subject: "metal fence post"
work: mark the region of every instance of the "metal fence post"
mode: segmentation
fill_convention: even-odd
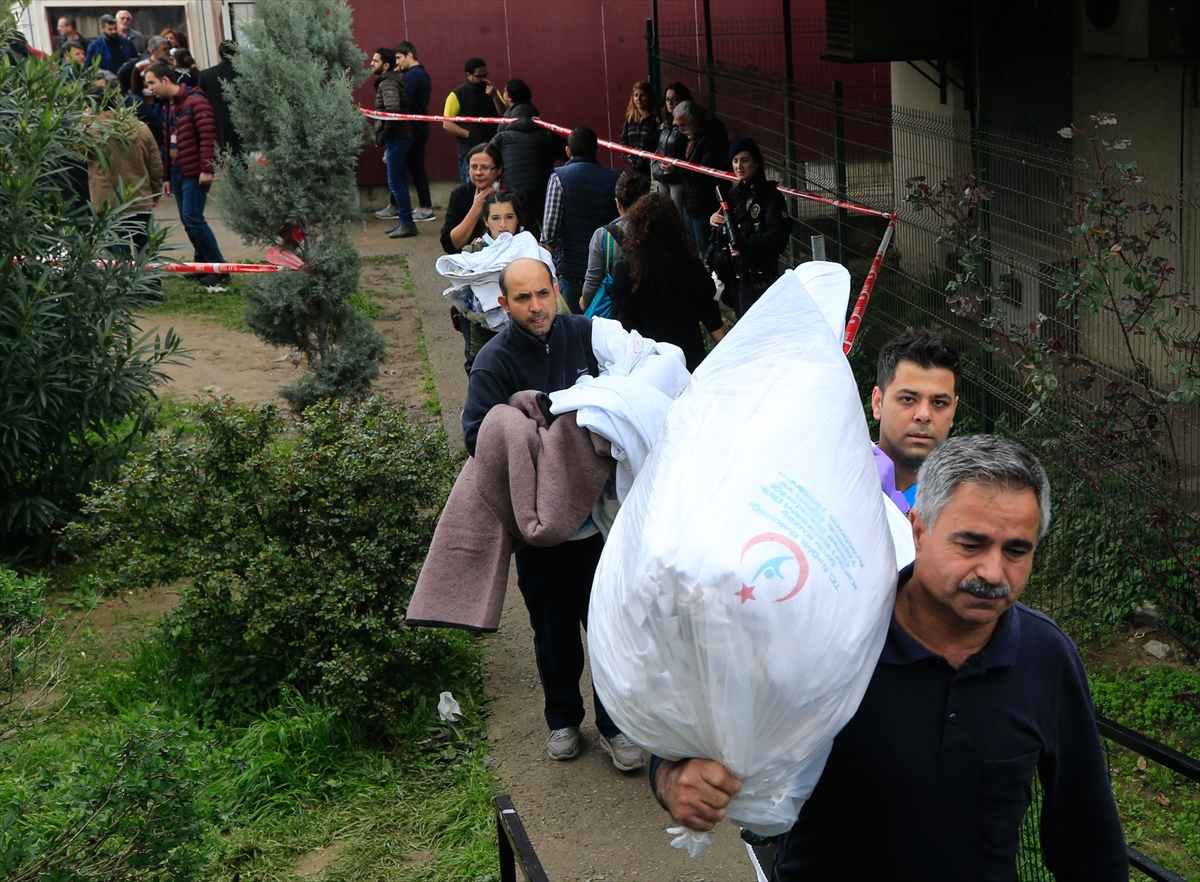
[[[713,40],[711,11],[710,0],[704,0],[703,6],[704,18],[706,55],[705,68],[707,76],[707,104],[706,109],[710,115],[715,115],[717,108],[715,89]]]
[[[793,188],[797,186],[795,171],[796,167],[794,63],[792,37],[791,0],[783,0],[783,30],[785,69],[783,114],[786,185]],[[789,266],[794,266],[799,262],[798,243],[795,237],[789,236]]]
[[[657,35],[657,0],[654,0],[652,17],[646,19],[647,68],[648,78],[655,95],[661,99],[663,92],[661,82],[661,68],[659,58],[659,49]]]
[[[847,182],[843,85],[842,81],[833,81],[834,146],[836,189],[837,198],[843,201],[847,199]],[[848,215],[845,209],[839,207],[836,211],[837,223],[837,262],[847,266],[848,260],[844,230]]]

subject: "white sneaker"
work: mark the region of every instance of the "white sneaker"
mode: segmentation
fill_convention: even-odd
[[[565,727],[551,731],[547,741],[547,750],[551,759],[562,761],[573,759],[580,753],[580,727]]]
[[[413,218],[414,222],[423,222],[434,221],[436,218],[434,212],[430,209],[419,208],[413,211]]]
[[[389,204],[389,205],[380,210],[375,212],[375,216],[380,219],[390,219],[398,217],[398,209],[396,206]]]
[[[611,738],[606,737],[601,733],[600,740],[602,748],[609,754],[615,767],[622,771],[632,771],[644,768],[648,762],[648,756],[645,750],[638,746],[622,733],[618,733]]]

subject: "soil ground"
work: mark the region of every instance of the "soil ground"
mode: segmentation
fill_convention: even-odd
[[[752,882],[756,876],[734,827],[726,823],[715,832],[713,846],[695,860],[669,846],[671,821],[652,798],[644,773],[619,773],[598,746],[598,734],[590,718],[584,723],[585,752],[571,763],[554,762],[546,756],[541,691],[532,649],[532,633],[512,572],[499,633],[484,638],[491,755],[503,791],[511,796],[549,877],[557,882],[611,882],[642,879],[657,882]],[[372,292],[386,312],[375,324],[388,342],[388,357],[375,390],[424,419],[431,419],[423,409],[424,366],[418,355],[417,335],[423,334],[449,444],[461,448],[460,414],[466,390],[461,336],[452,328],[434,262],[442,252],[438,240],[440,221],[420,225],[418,238],[392,241],[383,234],[386,224],[365,210],[354,239],[364,260],[362,290]],[[211,388],[252,404],[278,399],[278,390],[292,380],[294,367],[284,351],[263,345],[254,336],[231,331],[201,319],[155,314],[157,325],[175,328],[193,360],[173,369],[166,395],[186,401]],[[207,214],[228,261],[260,262],[263,256],[239,244],[211,208]],[[185,245],[173,204],[164,204],[155,212],[160,221],[177,225],[170,241]],[[434,205],[445,205],[452,184],[434,185]],[[407,261],[416,296],[407,296],[402,260]],[[319,872],[321,860],[317,857],[304,874]],[[585,694],[586,707],[591,707],[590,691]]]

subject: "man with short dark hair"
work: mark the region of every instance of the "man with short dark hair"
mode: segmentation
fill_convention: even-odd
[[[403,41],[395,48],[397,69],[402,72],[403,85],[410,113],[417,115],[429,115],[429,102],[431,97],[432,85],[430,76],[418,58],[416,47],[411,42]],[[413,211],[413,221],[418,222],[429,222],[436,219],[433,209],[428,176],[425,165],[426,148],[430,133],[429,122],[413,120],[411,124],[413,141],[407,160],[407,168],[413,179],[418,198],[419,209]],[[382,218],[389,214],[376,214]]]
[[[500,276],[500,303],[512,320],[481,349],[472,366],[462,420],[466,450],[474,456],[479,428],[488,412],[518,392],[532,389],[546,394],[570,387],[582,375],[600,372],[591,345],[591,320],[576,315],[557,315],[558,290],[551,267],[539,259],[521,258],[506,266]],[[515,554],[518,582],[534,630],[535,652],[544,695],[544,715],[550,731],[546,749],[553,760],[572,760],[580,751],[580,726],[585,714],[579,683],[585,663],[579,627],[587,628],[587,611],[593,577],[604,543],[598,529],[590,517],[569,541],[553,547],[525,546]],[[646,754],[617,729],[595,693],[594,708],[602,746],[618,769],[629,771],[645,766]]]
[[[235,154],[241,152],[241,140],[232,122],[228,103],[224,94],[225,89],[238,75],[232,63],[237,51],[236,43],[224,41],[218,46],[219,63],[202,71],[199,76],[199,86],[204,92],[212,105],[217,125],[219,144]]]
[[[374,122],[376,144],[385,150],[388,187],[397,206],[396,224],[386,232],[389,238],[407,238],[419,235],[413,220],[413,214],[406,176],[406,161],[413,144],[412,122],[405,120],[379,119]],[[410,112],[401,75],[396,69],[396,56],[393,49],[382,47],[374,52],[371,64],[376,77],[374,87],[376,92],[375,109],[386,113],[403,114]]]
[[[1015,879],[1018,839],[1036,775],[1043,794],[1039,819],[1042,859],[1059,882],[1127,882],[1128,860],[1084,668],[1074,644],[1049,618],[1017,603],[1031,573],[1034,552],[1050,521],[1050,484],[1038,460],[1018,442],[979,434],[949,440],[926,459],[911,520],[917,560],[900,573],[891,626],[870,683],[855,715],[836,737],[820,779],[790,832],[778,838],[777,882],[822,882],[844,878],[1000,882]],[[719,822],[740,784],[721,764],[700,758],[677,762],[653,761],[650,778],[660,801],[679,822],[694,830],[707,830]]]
[[[502,98],[489,78],[486,62],[482,58],[472,57],[464,63],[465,82],[450,92],[445,103],[443,115],[450,117],[464,116],[471,117],[499,117],[506,109]],[[466,184],[469,180],[466,157],[469,150],[478,144],[490,141],[497,131],[497,125],[484,123],[468,123],[460,124],[447,120],[443,124],[443,128],[456,136],[458,145],[458,159],[461,182]]]
[[[127,61],[137,58],[139,54],[131,40],[119,33],[116,18],[108,14],[100,16],[101,35],[88,46],[85,62],[89,66],[97,57],[101,68],[116,74]]]
[[[600,166],[596,159],[598,145],[595,132],[585,126],[572,131],[568,139],[566,165],[554,170],[547,183],[541,240],[554,255],[564,298],[573,310],[577,308],[583,291],[583,281],[587,270],[589,244],[595,230],[616,219],[618,213],[613,198],[615,185],[620,173],[615,170]]]
[[[871,395],[872,415],[880,423],[878,444],[873,451],[884,491],[906,514],[917,494],[917,472],[925,460],[947,437],[952,427],[961,388],[962,364],[958,353],[944,338],[925,328],[908,330],[883,346],[877,360],[877,384]]]
[[[207,197],[214,178],[214,164],[217,135],[216,121],[211,105],[202,92],[185,84],[176,84],[172,70],[164,63],[156,62],[147,68],[144,75],[146,85],[166,107],[162,124],[164,149],[162,158],[164,171],[163,196],[175,196],[184,228],[194,248],[194,260],[198,262],[224,263],[224,259],[216,239],[204,216]],[[214,273],[200,278],[201,284],[214,285],[228,281],[228,275]]]
[[[85,53],[87,41],[77,30],[77,19],[73,16],[62,16],[57,20],[56,29],[59,36],[54,39],[55,49],[61,53],[65,44],[71,42],[83,44]]]
[[[127,10],[122,9],[117,11],[115,15],[119,33],[130,40],[133,44],[137,53],[142,55],[146,50],[146,37],[140,32],[132,28],[133,15]]]
[[[536,124],[532,119],[540,114],[532,101],[532,91],[522,80],[512,79],[506,85],[504,90],[505,102],[512,102],[503,115],[515,121],[501,127],[490,142],[502,152],[504,170],[501,180],[507,186],[519,190],[522,195],[522,217],[525,228],[539,237],[544,213],[544,202],[547,184],[556,162],[566,160],[567,139]]]

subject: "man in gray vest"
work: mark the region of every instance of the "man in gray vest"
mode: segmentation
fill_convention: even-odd
[[[580,127],[572,131],[568,139],[567,154],[570,158],[566,165],[555,170],[547,184],[542,233],[543,244],[553,253],[562,295],[573,310],[578,308],[588,263],[589,244],[595,230],[615,220],[618,215],[614,199],[616,181],[620,173],[613,169],[602,167],[596,160],[597,136],[590,128]]]

